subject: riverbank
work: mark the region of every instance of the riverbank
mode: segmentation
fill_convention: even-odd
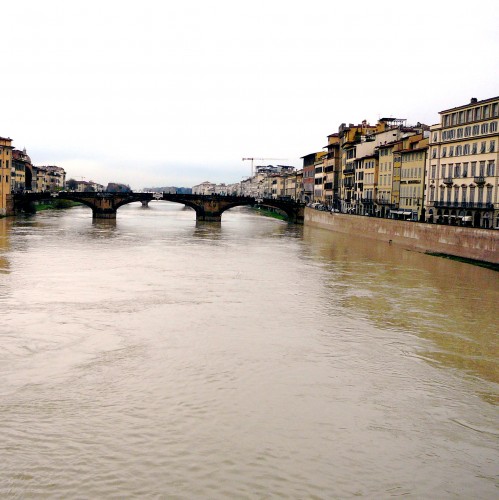
[[[255,212],[260,215],[273,218],[280,220],[287,220],[287,216],[281,212],[276,210],[269,207],[263,208],[259,206],[255,207],[254,208]]]
[[[52,202],[48,203],[44,203],[42,202],[34,205],[35,211],[37,212],[52,209],[65,209],[70,208],[81,205],[80,203],[69,200],[59,200],[57,199]]]
[[[492,264],[499,265],[499,254],[498,250],[499,232],[495,230],[410,222],[342,214],[317,211],[310,208],[305,208],[305,224],[311,226],[372,239],[402,246],[408,249],[426,253],[465,259],[473,261]]]

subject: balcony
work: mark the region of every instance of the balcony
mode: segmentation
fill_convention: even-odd
[[[365,205],[369,204],[373,204],[374,200],[371,198],[361,198],[361,200],[362,204],[366,204]]]
[[[436,208],[456,208],[479,209],[493,209],[495,204],[491,203],[475,202],[447,201],[434,201],[432,205]]]
[[[444,179],[442,180],[444,184],[448,185],[452,185],[453,183],[453,178],[451,177],[444,177],[446,178],[442,178]]]
[[[474,176],[474,182],[478,185],[484,185],[485,183],[485,177],[483,176]]]
[[[391,200],[379,198],[377,198],[376,201],[377,204],[380,205],[392,205]]]
[[[350,175],[354,174],[354,168],[353,166],[351,167],[347,167],[343,170],[343,174],[346,175]]]

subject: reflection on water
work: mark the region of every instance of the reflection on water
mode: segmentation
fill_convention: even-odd
[[[364,314],[369,321],[381,328],[387,327],[414,334],[432,341],[432,349],[419,351],[421,356],[436,363],[463,370],[469,374],[499,383],[498,357],[499,353],[497,316],[496,311],[499,295],[497,273],[478,267],[409,251],[384,243],[374,243],[368,239],[353,238],[341,234],[324,231],[315,231],[305,228],[304,238],[333,272],[328,274],[329,283],[334,292],[333,301],[336,305],[353,310],[355,314]],[[484,393],[484,397],[492,400],[497,394]]]
[[[222,224],[196,223],[194,211],[172,203],[154,202],[144,211],[139,203],[119,208],[117,221],[93,221],[88,207],[40,213],[30,218],[0,220],[0,272],[0,301],[2,312],[0,332],[0,497],[65,498],[151,497],[170,498],[333,498],[406,496],[410,498],[494,498],[497,494],[497,303],[499,288],[495,271],[407,251],[391,245],[276,221],[239,207],[223,214]]]

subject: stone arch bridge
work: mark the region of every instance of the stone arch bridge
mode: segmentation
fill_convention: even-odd
[[[87,193],[61,191],[52,193],[21,193],[12,195],[12,214],[23,212],[34,212],[33,207],[35,202],[58,199],[79,202],[91,208],[94,219],[115,219],[119,208],[124,205],[135,202],[140,202],[145,206],[151,201],[166,201],[184,204],[194,209],[196,213],[196,221],[213,221],[220,222],[223,211],[238,206],[266,206],[278,209],[286,214],[290,222],[297,223],[303,223],[304,217],[304,204],[295,202],[291,200],[259,199],[252,197],[213,195],[177,194],[161,193],[136,193],[132,192],[122,193],[101,192]]]

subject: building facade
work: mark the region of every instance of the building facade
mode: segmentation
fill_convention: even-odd
[[[11,178],[12,156],[13,147],[12,146],[12,139],[0,137],[0,216],[5,216],[7,212],[7,198],[10,194],[11,190]]]
[[[440,112],[440,123],[431,127],[430,133],[429,154],[427,170],[426,215],[427,221],[454,225],[458,224],[486,228],[499,228],[498,181],[498,149],[499,97],[478,101],[475,97],[467,104]]]

